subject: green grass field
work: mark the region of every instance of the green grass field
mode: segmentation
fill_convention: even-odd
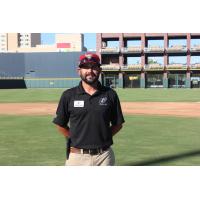
[[[116,154],[116,164],[119,165],[174,165],[200,165],[200,145],[199,122],[199,118],[181,118],[175,117],[143,116],[125,116],[126,123],[122,131],[114,137],[114,145],[113,147]],[[0,118],[0,165],[3,166],[17,165],[28,166],[60,166],[64,165],[65,155],[65,141],[62,135],[58,133],[52,121],[52,116],[33,116],[29,117],[25,116],[2,116]]]
[[[200,161],[199,157],[200,153],[200,143],[199,124],[200,118],[187,118],[155,116],[125,116],[126,122],[123,129],[114,139],[115,144],[113,147],[116,154],[116,164],[121,165],[200,165]],[[57,131],[52,121],[53,116],[12,116],[0,115],[0,165],[7,166],[7,165],[44,166],[60,166],[64,165],[65,155],[65,140]],[[121,101],[144,102],[200,102],[200,89],[116,89]],[[0,103],[7,102],[58,102],[60,96],[65,89],[18,89],[16,90],[0,90]]]
[[[199,102],[200,100],[200,89],[118,89],[116,90],[119,96],[121,101],[144,102],[156,102],[154,101],[161,102]],[[9,90],[0,90],[0,103],[9,102],[58,102],[59,99],[62,93],[65,89],[13,89]]]

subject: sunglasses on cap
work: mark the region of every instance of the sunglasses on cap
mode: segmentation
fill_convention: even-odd
[[[100,62],[99,57],[95,54],[89,54],[85,55],[81,55],[80,58],[79,67],[82,67],[84,65],[91,64],[98,65],[100,68]]]
[[[89,69],[98,70],[100,69],[100,64],[94,63],[84,63],[86,64],[79,65],[79,68],[85,69]]]
[[[90,63],[94,63],[100,65],[99,60],[95,59],[97,58],[90,57],[92,58],[85,58],[80,61],[79,66],[82,65]]]

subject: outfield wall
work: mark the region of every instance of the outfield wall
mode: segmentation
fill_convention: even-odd
[[[24,77],[25,73],[25,54],[21,53],[0,53],[0,78],[7,77]]]
[[[50,52],[48,53],[29,53],[25,54],[25,78],[78,78],[78,76],[76,70],[78,63],[79,56],[85,52],[60,52],[56,53],[54,52]]]
[[[29,78],[24,80],[25,82],[26,88],[70,88],[78,85],[80,80],[80,78],[51,78],[47,78],[33,79]]]
[[[78,84],[80,79],[77,73],[77,68],[79,57],[80,55],[86,53],[84,52],[47,52],[43,53],[0,53],[0,88],[6,88],[4,89],[11,88],[65,88],[72,87]]]

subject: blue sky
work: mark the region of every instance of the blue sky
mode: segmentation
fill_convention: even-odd
[[[84,33],[84,45],[88,50],[91,49],[96,49],[96,33]],[[41,34],[42,44],[51,44],[55,43],[55,34],[53,33],[43,33]]]

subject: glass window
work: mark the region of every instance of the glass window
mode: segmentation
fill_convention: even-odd
[[[186,80],[186,74],[169,74],[168,82],[169,84],[169,88],[185,88]]]
[[[146,77],[146,84],[147,88],[162,88],[163,86],[163,74],[147,74]]]
[[[124,87],[127,88],[140,88],[140,83],[141,75],[139,74],[125,74],[124,77]]]

